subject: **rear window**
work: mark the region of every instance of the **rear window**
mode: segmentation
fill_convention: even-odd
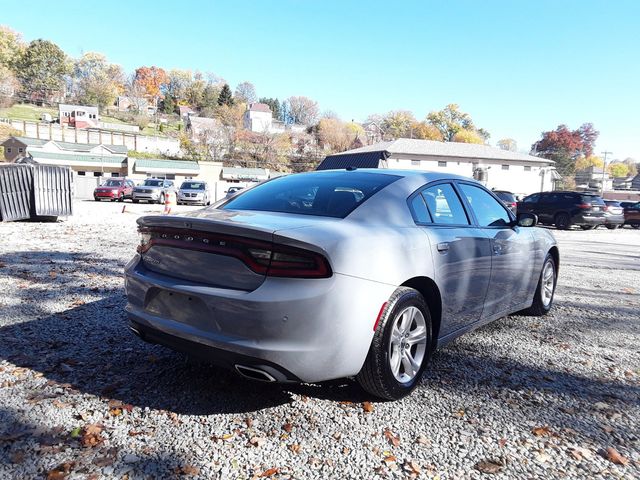
[[[600,205],[605,205],[605,204],[602,198],[598,196],[594,195],[583,195],[585,194],[581,195],[581,201],[584,203]]]
[[[393,175],[346,171],[326,173],[308,173],[285,176],[266,182],[244,192],[233,198],[220,208],[227,210],[249,210],[264,211],[344,218],[374,194],[400,178]]]
[[[608,206],[616,207],[620,207],[621,206],[620,202],[616,201],[605,200],[605,204]]]
[[[516,203],[516,199],[514,195],[508,192],[504,192],[494,191],[493,193],[500,199],[505,202],[510,203]]]

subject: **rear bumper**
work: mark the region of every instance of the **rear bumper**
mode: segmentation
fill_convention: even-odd
[[[604,225],[606,222],[605,216],[593,216],[581,215],[577,215],[573,218],[572,223],[576,225],[589,225],[591,226]]]
[[[128,301],[126,309],[132,326],[140,332],[145,339],[194,354],[225,367],[233,367],[239,363],[254,368],[268,367],[271,375],[278,381],[316,382],[356,375],[364,363],[373,335],[373,327],[381,306],[395,290],[394,286],[336,274],[327,279],[292,279],[268,277],[260,287],[250,292],[218,288],[174,278],[148,271],[136,256],[125,269],[125,284]],[[153,306],[158,295],[162,295],[161,310]]]
[[[621,215],[606,215],[605,218],[605,223],[608,225],[620,225],[624,224],[625,218],[624,220],[624,215],[620,214]]]

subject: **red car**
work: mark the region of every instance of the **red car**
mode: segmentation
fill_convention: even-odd
[[[135,185],[133,181],[125,178],[114,177],[107,180],[101,185],[94,190],[94,200],[99,201],[103,199],[107,199],[111,201],[118,201],[123,202],[125,198],[131,199],[132,197],[133,188]]]

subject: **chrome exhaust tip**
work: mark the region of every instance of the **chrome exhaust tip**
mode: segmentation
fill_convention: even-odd
[[[235,368],[238,373],[244,377],[254,380],[262,381],[267,382],[275,382],[277,381],[273,376],[266,372],[260,369],[252,367],[236,364]]]

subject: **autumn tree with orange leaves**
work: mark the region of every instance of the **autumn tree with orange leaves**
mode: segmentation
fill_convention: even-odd
[[[143,66],[135,70],[135,82],[144,89],[145,94],[153,99],[155,107],[157,106],[158,100],[162,97],[161,88],[168,82],[169,78],[165,70],[159,67],[153,66],[149,67]]]

